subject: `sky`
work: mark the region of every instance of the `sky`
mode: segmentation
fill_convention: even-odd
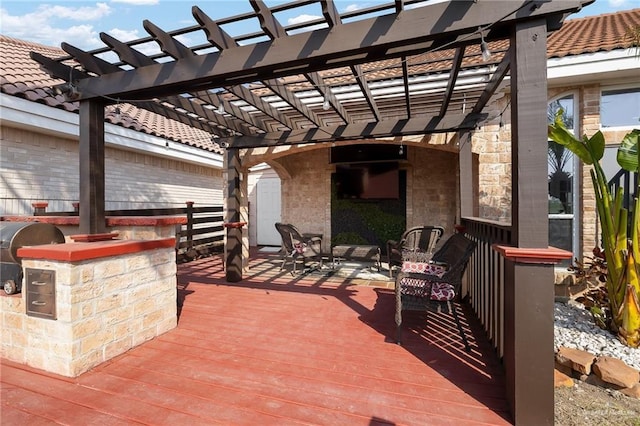
[[[169,31],[197,24],[191,13],[191,6],[197,5],[214,20],[250,11],[252,10],[248,0],[114,0],[92,1],[69,0],[65,1],[0,0],[0,34],[49,46],[60,47],[61,43],[65,42],[83,50],[89,50],[105,47],[99,37],[99,32],[104,32],[122,41],[127,41],[148,36],[142,25],[145,18],[164,30]],[[636,8],[640,8],[640,0],[597,0],[577,14],[572,15],[569,19]],[[285,26],[298,21],[320,16],[321,11],[317,8],[296,12],[298,16],[282,14],[276,16]],[[377,2],[390,0],[335,0],[336,6],[340,12],[352,9],[372,6]],[[231,26],[224,26],[230,34],[247,32],[247,27],[235,28]],[[286,2],[282,0],[267,0],[265,4],[270,5]],[[183,44],[194,45],[194,40],[183,39]],[[196,45],[202,42],[198,39]],[[248,32],[256,30],[252,28]]]

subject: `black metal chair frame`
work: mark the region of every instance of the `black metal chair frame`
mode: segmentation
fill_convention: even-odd
[[[401,345],[402,335],[402,310],[434,311],[439,312],[445,305],[453,316],[466,350],[470,352],[470,347],[459,320],[456,310],[451,301],[430,300],[432,283],[447,283],[453,286],[456,299],[461,299],[462,279],[468,263],[476,247],[476,243],[470,240],[461,234],[453,234],[432,257],[432,263],[447,265],[446,272],[441,276],[427,274],[402,272],[397,275],[395,283],[396,309],[394,314],[397,327],[397,343]],[[403,278],[415,278],[403,284]]]
[[[392,274],[393,266],[402,266],[402,250],[416,251],[419,250],[428,253],[432,253],[444,232],[444,228],[440,226],[417,226],[409,229],[404,232],[399,241],[391,240],[387,240],[387,260],[389,272],[389,277],[392,278]]]
[[[302,260],[303,265],[303,269],[307,258],[317,258],[319,261],[319,266],[322,267],[323,260],[322,245],[322,237],[318,234],[301,234],[294,225],[277,222],[275,226],[281,237],[282,242],[281,247],[282,262],[280,270],[283,269],[287,261],[291,260],[293,264],[292,274],[296,274],[296,265],[298,260]]]

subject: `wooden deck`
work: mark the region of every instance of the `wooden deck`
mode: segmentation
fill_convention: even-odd
[[[445,314],[430,316],[427,328],[424,313],[407,315],[403,346],[394,343],[394,291],[379,283],[327,277],[317,272],[298,277],[280,271],[273,255],[254,255],[250,272],[241,283],[226,284],[219,255],[179,266],[179,294],[180,314],[177,328],[74,379],[60,377],[3,360],[1,367],[1,424],[121,425],[125,424],[326,425],[511,425],[504,394],[504,376],[477,323],[462,316],[473,351],[466,353],[451,317]]]

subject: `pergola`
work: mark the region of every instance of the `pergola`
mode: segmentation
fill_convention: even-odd
[[[63,42],[67,57],[48,58],[33,52],[32,57],[53,76],[67,81],[55,88],[80,104],[80,234],[97,235],[105,233],[104,136],[105,107],[114,108],[125,102],[209,132],[225,151],[227,179],[226,223],[240,223],[240,207],[244,201],[240,185],[243,149],[313,143],[456,132],[459,142],[461,217],[473,216],[471,151],[470,134],[489,117],[484,109],[509,78],[512,134],[512,204],[511,245],[517,248],[547,249],[547,158],[546,143],[546,45],[548,33],[559,29],[566,17],[594,0],[529,1],[470,0],[466,1],[400,0],[341,14],[332,1],[306,0],[268,7],[263,1],[250,1],[250,12],[217,20],[195,5],[192,9],[195,24],[168,32],[145,20],[146,38],[125,42],[101,32],[105,48],[87,52]],[[527,375],[524,369],[534,369],[520,354],[532,345],[519,346],[525,328],[513,327],[513,348],[505,351],[508,396],[516,422],[539,424],[553,419],[553,398],[549,380],[551,372]],[[230,226],[227,230],[227,277],[231,281],[242,279],[242,228]],[[512,318],[518,324],[538,320],[534,317],[518,319],[518,309],[537,302],[530,291],[521,293],[515,288],[515,306],[505,306],[505,324]],[[287,16],[305,14],[316,18],[290,26],[282,23]],[[531,269],[519,270],[516,264],[511,273],[527,282]],[[233,33],[239,26],[256,28],[253,32]],[[150,45],[160,49],[154,54],[144,54]],[[184,45],[184,40],[200,40],[200,44]],[[541,364],[552,368],[552,359]],[[553,315],[548,311],[539,311],[539,315]]]

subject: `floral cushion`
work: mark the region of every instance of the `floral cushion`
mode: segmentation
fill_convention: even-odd
[[[307,244],[305,243],[299,242],[301,243],[294,243],[294,251],[292,254],[293,256],[296,252],[300,254],[304,253],[307,249]]]
[[[455,297],[455,293],[454,288],[451,284],[438,282],[433,282],[431,286],[430,297],[431,300],[442,301],[450,301]]]
[[[403,261],[402,268],[402,272],[415,273],[434,275],[441,277],[445,271],[445,267],[441,265],[437,265],[432,263],[419,262]]]
[[[407,277],[401,278],[401,285],[402,293],[407,295],[419,297],[427,297],[429,294],[429,281],[423,279]]]

